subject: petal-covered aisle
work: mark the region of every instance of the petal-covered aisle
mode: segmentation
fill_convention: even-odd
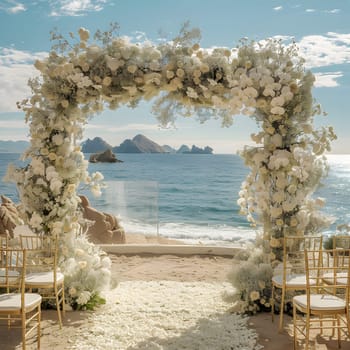
[[[62,336],[69,337],[70,348],[82,350],[113,349],[127,350],[165,349],[169,350],[188,349],[193,350],[214,349],[231,350],[236,349],[245,350],[260,349],[262,346],[256,345],[257,334],[252,330],[247,328],[247,318],[233,314],[228,313],[229,305],[222,298],[222,293],[230,289],[231,285],[226,283],[161,281],[126,281],[120,283],[117,288],[107,294],[107,303],[96,312],[91,314],[79,328],[75,328],[73,334],[67,334],[67,328],[62,330]]]

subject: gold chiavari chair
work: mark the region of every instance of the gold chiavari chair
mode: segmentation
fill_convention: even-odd
[[[27,273],[25,279],[25,286],[30,290],[37,290],[42,296],[44,300],[50,300],[55,302],[59,324],[62,328],[62,314],[65,315],[64,275],[59,271],[58,262],[58,239],[51,237],[45,237],[38,235],[23,236],[25,235],[21,236],[20,235],[21,247],[27,250],[28,257],[27,262]]]
[[[333,249],[350,249],[350,235],[334,235],[333,238]]]
[[[0,249],[7,249],[8,247],[8,235],[6,234],[4,235],[0,235]],[[3,260],[4,258],[5,260],[5,256],[4,254],[6,253],[2,252],[0,255],[0,263],[2,266]],[[1,274],[1,269],[0,272]]]
[[[280,313],[279,324],[279,332],[282,332],[283,328],[283,318],[286,301],[287,292],[292,291],[302,291],[306,290],[306,279],[304,259],[304,250],[318,250],[322,249],[322,236],[313,236],[311,235],[307,236],[285,236],[283,240],[283,271],[272,278],[272,284],[271,309],[272,321],[274,320],[275,304],[275,289],[281,289]]]
[[[0,294],[0,320],[9,328],[21,327],[22,333],[22,349],[26,350],[26,342],[30,334],[36,330],[37,340],[37,349],[40,349],[40,334],[41,312],[41,306],[42,298],[39,294],[31,293],[25,293],[25,288],[24,281],[26,270],[26,250],[0,248],[1,254],[4,258],[1,262],[0,287],[4,292]]]
[[[309,349],[310,341],[310,332],[314,330],[318,330],[323,333],[326,330],[332,331],[332,337],[337,332],[338,346],[339,349],[341,345],[341,330],[348,334],[350,331],[349,306],[349,290],[350,286],[349,282],[349,271],[350,267],[348,259],[343,259],[345,250],[331,249],[333,250],[313,251],[305,251],[305,256],[306,278],[307,284],[306,293],[293,297],[293,320],[294,342],[294,349],[297,349],[299,334],[305,338],[305,349]],[[346,250],[346,255],[349,256],[350,250]],[[325,275],[327,280],[326,285],[324,282]],[[339,278],[344,273],[346,277]],[[321,264],[319,257],[322,257]]]

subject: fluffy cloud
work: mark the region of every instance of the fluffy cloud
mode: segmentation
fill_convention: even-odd
[[[350,34],[342,34],[331,32],[329,32],[325,35],[312,35],[303,37],[298,43],[301,55],[306,58],[306,67],[309,68],[323,67],[332,65],[350,63]]]
[[[328,73],[316,73],[314,74],[316,79],[314,86],[317,87],[334,87],[339,86],[339,85],[336,79],[337,79],[343,76],[343,73],[341,72],[332,72]]]
[[[10,0],[6,0],[8,1],[3,1],[1,5],[0,6],[0,10],[3,10],[11,14],[15,14],[26,10],[26,8],[24,4],[16,1]]]
[[[0,112],[8,112],[17,111],[16,102],[30,96],[31,92],[27,84],[29,78],[32,78],[38,75],[38,74],[33,65],[35,60],[47,56],[47,53],[42,52],[34,53],[5,48],[0,48],[0,80],[2,83],[0,86]]]
[[[103,10],[105,4],[106,4],[107,0],[50,0],[50,4],[52,9],[50,16],[82,16],[89,12],[97,12]]]

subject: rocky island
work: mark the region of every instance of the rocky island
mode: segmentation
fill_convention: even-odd
[[[90,155],[89,160],[90,163],[94,163],[103,162],[111,163],[122,162],[121,160],[117,159],[115,155],[110,148],[105,151],[100,153],[95,153]]]
[[[119,154],[122,153],[162,153],[193,154],[213,154],[213,149],[208,146],[201,148],[195,145],[190,148],[186,145],[182,145],[178,150],[168,145],[162,146],[151,140],[144,135],[138,134],[132,139],[126,139],[118,146],[113,147],[101,138],[96,136],[93,140],[88,139],[81,144],[83,154],[84,153],[94,153],[103,152],[109,150],[113,153]]]

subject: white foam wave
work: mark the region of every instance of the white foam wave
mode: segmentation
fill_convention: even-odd
[[[199,225],[180,223],[169,223],[151,224],[143,223],[136,221],[126,221],[121,223],[126,232],[130,234],[135,233],[147,235],[160,235],[164,237],[177,239],[185,241],[188,243],[217,244],[225,245],[230,244],[244,244],[248,242],[255,241],[257,232],[252,229],[244,227],[237,227],[225,225]]]

